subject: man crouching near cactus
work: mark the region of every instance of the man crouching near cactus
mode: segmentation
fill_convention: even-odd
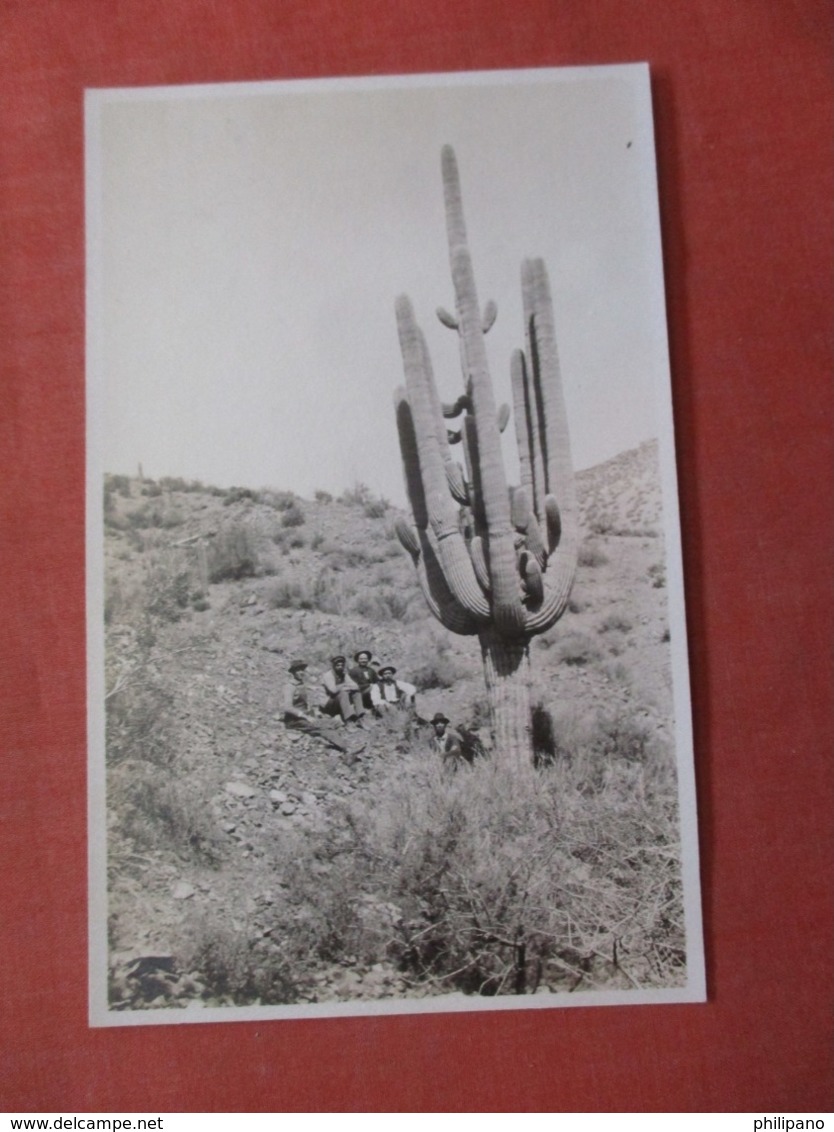
[[[283,720],[286,727],[320,739],[334,749],[350,756],[357,756],[365,746],[349,746],[342,738],[337,738],[331,728],[316,721],[311,714],[311,693],[306,680],[307,662],[301,659],[294,659],[289,666],[290,679],[285,685],[282,700]]]
[[[359,687],[346,671],[346,656],[338,655],[331,658],[331,670],[323,675],[323,684],[327,699],[321,710],[329,716],[341,716],[343,722],[360,722],[365,713],[362,703],[362,694]]]
[[[456,771],[464,760],[461,737],[456,730],[449,728],[450,719],[441,712],[437,712],[430,721],[433,731],[432,746],[442,757],[444,770]]]

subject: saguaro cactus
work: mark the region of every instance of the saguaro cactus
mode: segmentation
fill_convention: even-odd
[[[512,766],[532,763],[529,642],[532,636],[553,626],[566,607],[576,567],[577,525],[574,484],[547,272],[542,260],[526,260],[521,267],[526,350],[516,350],[510,365],[522,484],[509,492],[501,456],[500,435],[510,415],[507,406],[496,407],[483,338],[497,316],[494,302],[480,308],[466,235],[457,162],[450,145],[442,150],[442,170],[451,271],[454,286],[456,314],[438,309],[438,318],[459,335],[464,391],[452,405],[440,403],[426,344],[406,295],[397,299],[396,312],[406,385],[396,390],[395,405],[406,484],[414,522],[398,524],[399,539],[412,558],[429,608],[445,627],[456,633],[478,635],[482,651],[497,757]],[[461,417],[459,429],[447,429],[446,419]],[[464,464],[454,458],[453,446],[460,443]]]

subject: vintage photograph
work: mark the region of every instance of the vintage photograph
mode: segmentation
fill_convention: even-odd
[[[90,1020],[96,1026],[340,1015],[702,1001],[705,995],[687,649],[649,68],[635,64],[611,67],[86,92]]]

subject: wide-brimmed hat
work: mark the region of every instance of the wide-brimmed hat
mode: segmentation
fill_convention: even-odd
[[[308,666],[307,662],[302,659],[299,658],[292,660],[289,666],[289,671],[294,672],[298,670],[307,668]]]
[[[372,650],[368,649],[361,649],[354,654],[353,659],[358,662],[361,656],[367,656],[370,660],[372,656]]]
[[[392,664],[386,664],[379,667],[378,671],[379,675],[383,675],[386,673],[390,672],[391,674],[395,674],[397,670]]]
[[[430,723],[434,724],[439,722],[448,723],[450,722],[449,718],[441,712],[436,712],[432,719]]]

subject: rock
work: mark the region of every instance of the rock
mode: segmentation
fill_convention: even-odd
[[[172,897],[176,900],[183,900],[191,898],[196,892],[196,888],[191,884],[184,881],[179,881],[174,887],[172,891]]]
[[[297,808],[295,803],[288,800],[282,803],[280,808],[283,815],[288,816],[294,814]]]
[[[283,803],[288,800],[287,795],[281,790],[274,789],[269,792],[269,798],[276,803]]]
[[[258,794],[258,790],[246,783],[236,781],[225,783],[225,788],[226,792],[236,797],[247,798],[253,797]]]

